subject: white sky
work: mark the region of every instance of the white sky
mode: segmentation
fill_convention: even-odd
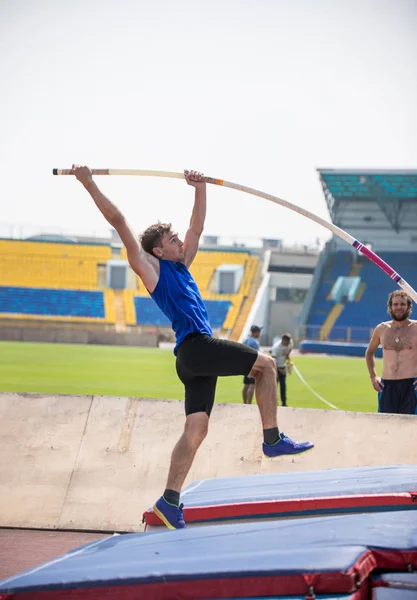
[[[177,171],[189,168],[279,196],[329,219],[316,168],[417,168],[417,2],[413,0],[71,0],[0,0],[1,100],[0,134],[1,204],[1,235],[16,234],[28,223],[43,229],[106,234],[109,227],[79,183],[68,177],[52,177],[52,167],[65,168],[76,162],[99,168],[131,168]],[[209,185],[209,202],[205,233],[229,236],[278,237],[288,243],[310,244],[330,237],[325,229],[292,212],[255,197]],[[181,234],[187,227],[194,192],[182,180],[98,177],[99,186],[121,207],[138,232],[156,220],[171,221]]]

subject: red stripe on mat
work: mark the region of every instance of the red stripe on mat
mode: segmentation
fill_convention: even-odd
[[[252,502],[233,503],[221,505],[211,505],[199,507],[184,507],[184,519],[187,523],[211,520],[219,520],[230,518],[247,517],[245,518],[268,516],[268,515],[292,513],[311,511],[375,507],[402,506],[417,505],[417,492],[404,492],[400,493],[337,496],[313,498],[293,499]],[[160,520],[150,508],[142,515],[147,525],[163,525]]]

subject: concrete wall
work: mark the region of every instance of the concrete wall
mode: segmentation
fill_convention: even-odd
[[[308,289],[311,285],[313,279],[313,275],[306,274],[288,273],[283,273],[271,272],[270,288],[289,288]]]
[[[132,398],[89,396],[57,396],[3,393],[0,398],[0,526],[115,531],[137,531],[142,529],[141,519],[143,511],[150,507],[165,488],[171,450],[184,429],[184,402]],[[257,406],[248,405],[219,404],[214,407],[209,434],[198,453],[186,483],[205,478],[265,473],[379,465],[413,464],[417,462],[417,417],[304,409],[278,408],[280,428],[296,440],[312,440],[316,447],[306,454],[272,460],[264,458],[261,450],[262,434]]]
[[[158,344],[158,337],[157,333],[117,333],[113,331],[70,329],[37,328],[31,327],[25,328],[21,327],[0,327],[0,340],[36,342],[57,343],[94,344],[129,346],[156,347]]]
[[[319,254],[318,252],[312,253],[308,252],[304,253],[287,251],[282,251],[282,252],[271,250],[271,254],[270,263],[271,266],[281,266],[290,267],[288,266],[308,267],[315,268],[318,260]]]
[[[272,302],[271,300],[269,308],[268,338],[267,343],[272,344],[275,337],[280,336],[285,332],[290,332],[295,338],[297,331],[297,325],[303,305],[292,302]]]

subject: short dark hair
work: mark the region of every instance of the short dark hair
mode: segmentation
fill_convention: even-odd
[[[153,248],[157,247],[162,245],[162,239],[163,235],[170,232],[172,227],[171,223],[161,223],[159,222],[150,226],[144,231],[140,237],[140,241],[143,249],[149,254],[153,255]]]
[[[289,341],[287,342],[290,342],[292,338],[291,334],[287,333],[283,333],[281,337],[282,341],[283,340],[285,339]]]
[[[387,303],[388,313],[389,315],[389,310],[392,306],[393,299],[395,296],[399,296],[405,299],[406,299],[408,308],[412,308],[412,301],[410,297],[405,291],[401,290],[395,290],[389,294]]]

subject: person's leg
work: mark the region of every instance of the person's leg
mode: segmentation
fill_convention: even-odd
[[[280,394],[281,402],[282,406],[286,406],[287,404],[286,389],[286,374],[281,372],[279,372],[279,376]]]
[[[247,404],[252,404],[252,402],[255,390],[255,384],[250,384],[249,386],[248,384],[247,399]]]
[[[305,442],[299,443],[295,442],[286,436],[283,432],[279,433],[277,421],[277,379],[276,364],[273,358],[261,353],[259,353],[251,372],[255,377],[255,389],[256,399],[260,412],[263,429],[264,437],[263,451],[266,456],[271,457],[290,454],[298,454],[310,449],[314,446],[311,442]]]
[[[184,343],[179,347],[178,354],[187,370],[195,375],[229,376],[244,375],[255,378],[255,394],[262,422],[264,439],[263,450],[266,455],[271,457],[286,454],[295,454],[303,452],[313,447],[311,442],[298,443],[293,441],[278,430],[277,419],[277,397],[276,364],[274,358],[258,352],[245,345],[222,339],[218,339],[205,335],[199,335]]]
[[[242,392],[243,403],[246,404],[248,404],[248,389],[250,386],[246,383],[244,383],[244,386]]]
[[[254,377],[244,376],[244,387],[242,392],[243,400],[244,404],[251,404],[253,399],[255,386],[255,381]]]
[[[200,376],[227,376],[246,375],[250,377],[255,377],[255,394],[260,413],[264,434],[264,451],[269,456],[302,452],[314,446],[309,441],[298,445],[283,434],[279,434],[277,422],[277,398],[276,365],[275,360],[270,356],[260,353],[245,345],[222,339],[217,339],[207,335],[198,335],[182,343],[178,350],[178,357],[188,372]]]
[[[276,375],[276,364],[274,359],[262,353],[258,353],[258,356],[252,368],[251,374],[255,379],[255,388],[256,400],[260,412],[263,429],[268,429],[277,428],[277,398]]]
[[[199,447],[207,434],[209,416],[204,412],[199,412],[187,416],[183,433],[172,451],[170,464],[166,487],[163,494],[157,501],[153,507],[154,512],[169,529],[179,529],[185,527],[184,515],[182,510],[183,506],[180,502],[180,495],[182,486],[191,467],[196,453]]]
[[[191,376],[177,360],[177,372],[185,387],[185,404],[186,420],[183,433],[173,449],[167,481],[166,488],[163,494],[154,505],[153,509],[155,513],[168,528],[173,529],[186,527],[180,502],[180,492],[186,477],[191,467],[197,451],[207,434],[210,414],[213,408],[217,378],[212,376],[198,377]]]
[[[202,442],[206,436],[208,431],[209,416],[204,411],[187,415],[183,433],[174,448],[171,457],[171,461],[166,488],[180,493],[182,487],[185,479],[190,469],[197,451]]]

